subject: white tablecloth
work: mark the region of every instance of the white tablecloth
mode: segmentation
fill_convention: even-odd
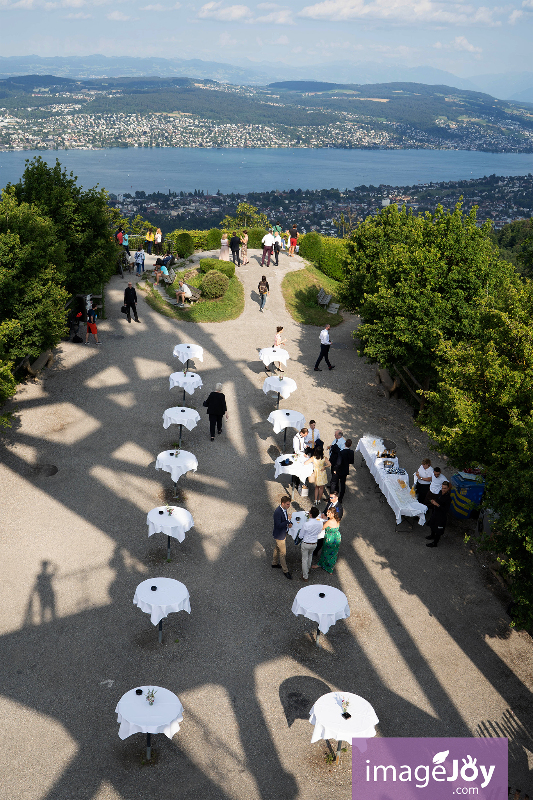
[[[179,371],[171,374],[169,378],[170,388],[171,389],[175,387],[183,388],[187,393],[192,395],[196,389],[202,386],[203,382],[198,374],[191,372],[183,373],[183,371]]]
[[[287,399],[293,391],[295,391],[297,387],[296,382],[292,379],[286,377],[280,378],[276,376],[268,376],[263,383],[263,391],[266,395],[270,391],[279,393],[283,399]]]
[[[301,511],[300,512],[296,512],[291,515],[291,519],[292,525],[288,532],[294,540],[301,531],[304,525],[307,520],[307,516],[305,512]]]
[[[316,584],[316,585],[307,586],[299,590],[295,598],[291,611],[296,615],[302,615],[318,624],[320,632],[324,634],[339,620],[350,616],[350,611],[346,595],[337,588],[325,585]],[[320,592],[324,594],[323,598],[319,597]]]
[[[200,415],[196,410],[185,407],[171,407],[173,408],[166,409],[163,416],[163,426],[166,430],[171,424],[180,424],[184,426],[189,430],[192,430],[200,420]]]
[[[144,692],[140,696],[136,694],[136,689],[132,689],[122,696],[116,707],[117,719],[120,724],[119,737],[124,739],[136,733],[163,733],[170,739],[180,730],[180,724],[183,720],[183,707],[179,699],[175,694],[164,688],[155,686],[138,686]],[[150,689],[156,690],[154,703],[151,707],[146,699],[146,692]]]
[[[170,613],[184,611],[191,613],[189,592],[184,584],[174,579],[161,577],[147,579],[137,586],[133,600],[133,604],[138,606],[144,612],[150,614],[152,624],[156,625]],[[157,587],[156,591],[152,591],[153,586]]]
[[[179,358],[182,363],[186,363],[190,359],[198,359],[203,362],[203,349],[201,346],[189,343],[185,343],[174,346],[173,355]]]
[[[277,409],[270,413],[267,421],[271,423],[276,434],[289,427],[299,430],[305,425],[305,419],[304,415],[297,411],[282,409]]]
[[[192,515],[185,509],[173,506],[169,506],[172,510],[172,514],[169,515],[164,505],[151,510],[147,515],[148,535],[149,537],[156,533],[163,533],[176,539],[180,542],[184,542],[185,533],[191,529],[194,524]]]
[[[348,692],[331,692],[320,697],[310,711],[310,722],[314,727],[311,743],[324,739],[332,739],[349,742],[353,739],[362,739],[371,738],[376,735],[375,728],[379,721],[374,709],[364,698]],[[346,721],[342,716],[342,699],[348,700],[349,704],[347,711],[352,716]],[[363,753],[367,745],[353,740],[352,745],[357,746]]]
[[[259,357],[267,368],[272,362],[281,362],[285,367],[287,361],[290,357],[287,351],[280,347],[271,347],[269,348],[264,348],[259,351]]]
[[[191,453],[187,451],[181,450],[179,456],[175,458],[174,453],[177,451],[172,450],[161,452],[157,457],[155,466],[156,470],[162,470],[170,473],[173,481],[177,482],[182,475],[189,471],[196,471],[198,464],[196,457]]]
[[[297,458],[292,454],[283,454],[275,460],[275,480],[282,474],[296,475],[301,481],[304,481],[312,475],[314,470],[312,461],[306,464],[307,456]],[[283,467],[280,462],[285,460],[288,459],[294,463]]]
[[[395,513],[396,521],[399,525],[402,516],[416,516],[419,520],[419,525],[424,525],[427,507],[421,504],[410,494],[408,474],[402,475],[388,475],[383,468],[383,459],[377,459],[375,455],[383,449],[383,444],[380,440],[376,440],[376,445],[371,444],[373,440],[363,438],[358,441],[356,450],[361,453],[370,471],[387,500],[389,505]],[[397,480],[403,480],[407,485],[403,490]],[[397,458],[394,466],[398,466]]]

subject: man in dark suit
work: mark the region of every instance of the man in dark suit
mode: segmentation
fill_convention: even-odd
[[[286,538],[289,528],[292,527],[288,514],[288,510],[291,504],[291,498],[284,495],[281,499],[280,504],[276,509],[274,513],[274,527],[273,531],[274,545],[272,568],[282,568],[285,578],[292,579],[292,575],[288,570],[286,563]]]
[[[444,481],[441,486],[441,490],[436,498],[430,500],[433,510],[429,524],[432,533],[425,538],[431,540],[427,543],[426,547],[437,547],[440,539],[444,532],[447,520],[447,516],[451,502],[450,485],[448,481]]]
[[[232,255],[233,264],[237,263],[238,267],[241,265],[240,256],[241,241],[235,232],[233,232],[229,244]]]
[[[131,322],[131,314],[132,310],[136,322],[141,322],[138,318],[136,305],[137,303],[137,297],[135,289],[130,281],[124,292],[124,305],[127,309],[127,319],[130,324]]]
[[[338,489],[340,502],[342,502],[346,488],[346,479],[349,473],[350,466],[354,465],[354,452],[351,448],[352,443],[352,439],[347,439],[344,448],[340,451],[335,466],[332,462],[332,473],[331,488]]]

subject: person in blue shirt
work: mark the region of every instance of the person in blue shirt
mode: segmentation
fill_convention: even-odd
[[[127,233],[123,233],[123,239],[122,243],[125,251],[126,251],[128,255],[130,255],[129,244],[129,236]]]

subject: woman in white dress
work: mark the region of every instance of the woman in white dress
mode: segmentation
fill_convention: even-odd
[[[229,254],[229,241],[226,233],[222,233],[221,244],[219,260],[228,261],[228,263],[230,259]]]

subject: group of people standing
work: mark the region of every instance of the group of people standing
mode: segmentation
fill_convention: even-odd
[[[162,251],[162,232],[160,228],[155,229],[149,228],[145,234],[144,246],[148,254],[151,255],[153,247],[156,255],[160,255]],[[129,234],[120,226],[115,234],[115,239],[124,249],[128,256],[131,255],[129,247]],[[142,249],[142,245],[140,245],[138,249]]]
[[[273,255],[275,265],[279,267],[279,253],[286,249],[291,258],[297,250],[299,233],[296,225],[282,233],[282,225],[278,222],[268,230],[262,240],[263,249],[261,267],[266,262],[268,268]],[[222,232],[219,260],[226,261],[232,260],[238,266],[249,264],[248,253],[248,246],[249,238],[248,231],[244,230],[241,237],[234,230],[230,238],[227,232]]]
[[[428,507],[426,522],[430,527],[431,533],[425,538],[429,540],[426,547],[437,547],[440,539],[444,532],[448,513],[451,504],[450,483],[438,466],[432,467],[430,459],[425,458],[415,474],[416,480],[415,489],[418,501]]]
[[[244,265],[249,263],[248,254],[248,241],[249,239],[247,230],[243,230],[242,238],[238,236],[235,231],[229,240],[226,232],[222,234],[220,251],[219,256],[219,260],[225,261],[229,261],[231,251],[231,260],[238,266]]]

